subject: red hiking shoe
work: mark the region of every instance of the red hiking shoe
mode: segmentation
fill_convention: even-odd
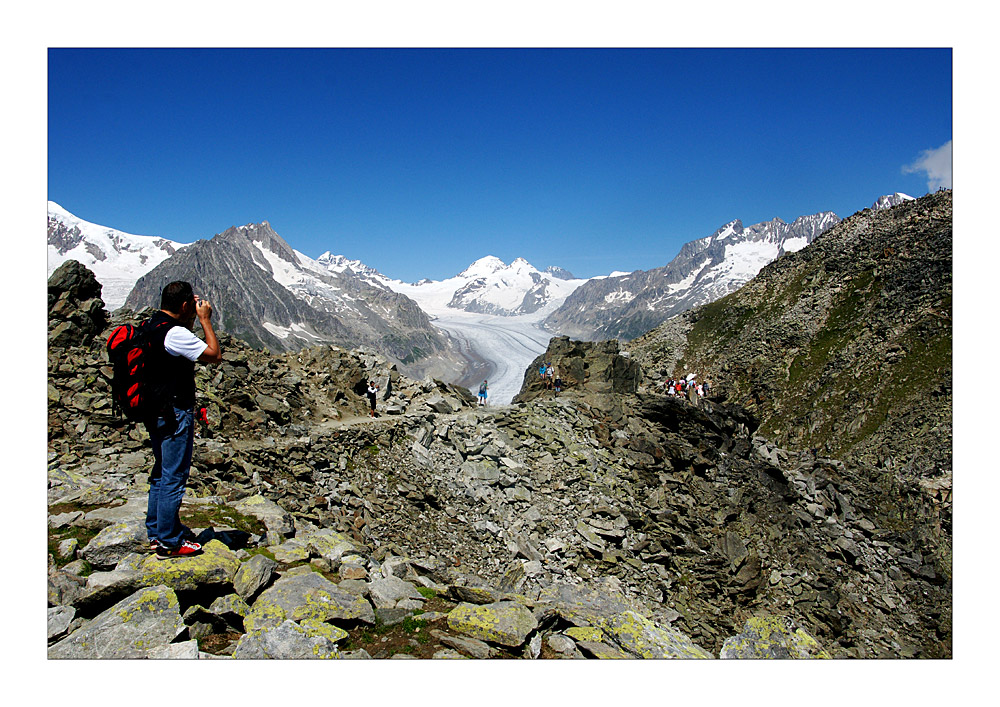
[[[158,560],[183,557],[187,557],[201,553],[202,549],[200,544],[184,540],[182,544],[174,548],[170,548],[160,545],[156,548],[156,555]]]

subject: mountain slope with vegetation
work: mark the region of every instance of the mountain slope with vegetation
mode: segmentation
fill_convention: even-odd
[[[694,372],[713,381],[713,400],[741,405],[760,421],[759,434],[786,448],[837,458],[859,466],[879,521],[918,538],[927,555],[936,556],[939,569],[950,567],[952,507],[952,192],[943,191],[884,210],[863,210],[826,232],[807,248],[776,260],[738,292],[673,319],[629,344],[630,352],[644,368],[646,389],[657,390],[665,377]]]
[[[885,210],[863,210],[820,236],[809,247],[776,260],[740,290],[713,303],[689,311],[634,341],[629,349],[643,362],[660,361],[645,370],[658,376],[689,370],[710,378],[724,398],[744,405],[761,420],[761,434],[794,448],[813,448],[838,457],[850,457],[879,466],[908,466],[920,474],[934,476],[950,471],[952,379],[952,192],[944,191]]]

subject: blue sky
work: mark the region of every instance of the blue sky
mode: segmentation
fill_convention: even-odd
[[[751,223],[831,210],[844,218],[894,190],[918,196],[949,180],[952,127],[952,53],[950,49],[466,49],[48,49],[48,197],[83,219],[129,232],[190,242],[238,225],[265,220],[294,248],[314,258],[327,250],[363,261],[388,275],[406,280],[450,277],[481,256],[524,257],[538,267],[559,264],[581,277],[656,267],[670,262],[684,242],[709,235],[732,218]]]

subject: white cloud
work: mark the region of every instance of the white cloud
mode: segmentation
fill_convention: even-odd
[[[925,172],[928,180],[928,191],[933,192],[942,187],[952,188],[952,141],[950,140],[939,148],[923,151],[918,159],[911,164],[903,167],[903,172],[907,174],[918,172]]]

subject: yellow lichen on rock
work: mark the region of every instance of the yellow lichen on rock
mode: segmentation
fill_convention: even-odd
[[[744,626],[743,632],[726,640],[720,653],[720,658],[767,659],[831,659],[829,653],[823,649],[817,640],[787,617],[758,617],[751,617]]]
[[[516,602],[501,601],[492,604],[476,605],[462,602],[448,614],[448,624],[451,629],[480,639],[514,647],[522,645],[528,634],[537,629],[537,621],[531,611]]]

